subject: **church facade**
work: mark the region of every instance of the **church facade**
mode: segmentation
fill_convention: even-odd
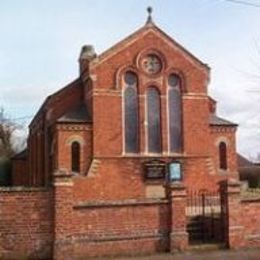
[[[4,224],[0,229],[3,238],[0,242],[0,257],[13,257],[16,253],[34,258],[74,259],[95,256],[184,251],[194,242],[205,243],[213,242],[231,248],[259,247],[260,227],[256,218],[260,215],[259,201],[241,200],[237,169],[236,136],[237,125],[217,115],[217,102],[207,94],[210,78],[210,68],[156,26],[149,15],[146,25],[98,56],[91,45],[83,46],[79,59],[79,75],[77,79],[47,98],[30,124],[27,150],[13,158],[13,188],[0,189],[1,205],[0,218]],[[193,226],[195,219],[200,227],[200,237],[195,237]],[[188,194],[197,194],[201,204],[196,200]]]
[[[30,186],[45,186],[51,183],[53,174],[58,171],[74,175],[76,196],[86,199],[140,198],[159,195],[166,178],[170,174],[171,164],[179,164],[183,182],[188,187],[215,190],[220,179],[237,178],[235,134],[237,125],[219,117],[216,111],[217,103],[208,94],[208,86],[210,79],[210,68],[190,53],[155,25],[149,18],[146,25],[102,54],[97,55],[92,46],[84,46],[79,59],[80,75],[73,82],[47,98],[31,123],[28,141],[27,159],[22,161],[27,170],[23,174],[23,181]]]

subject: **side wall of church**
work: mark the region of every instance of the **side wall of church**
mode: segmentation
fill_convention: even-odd
[[[71,152],[73,142],[77,142],[80,147],[80,160],[79,165],[80,171],[76,174],[82,177],[82,178],[87,175],[88,170],[90,166],[92,155],[92,126],[84,124],[70,124],[61,123],[56,126],[57,139],[56,146],[56,165],[55,170],[59,170],[65,173],[71,173],[72,169],[71,170],[72,164],[72,150]]]
[[[33,121],[30,126],[30,131],[28,141],[28,156],[29,186],[43,186],[49,183],[51,171],[53,170],[50,166],[49,156],[52,148],[52,144],[55,140],[50,135],[53,130],[53,126],[55,123],[55,121],[65,113],[83,101],[83,88],[80,80],[76,80],[67,86],[48,98],[43,106],[38,113]],[[22,174],[17,168],[17,172],[12,175],[17,176]],[[18,185],[24,185],[17,180],[13,181]]]
[[[238,179],[237,161],[236,140],[236,128],[232,127],[218,126],[212,126],[210,130],[211,130],[211,139],[212,145],[209,147],[211,148],[212,160],[217,175],[223,176],[228,175],[228,177],[235,178],[233,179]],[[227,170],[224,171],[220,169],[220,165],[219,146],[221,142],[225,143],[227,148]]]

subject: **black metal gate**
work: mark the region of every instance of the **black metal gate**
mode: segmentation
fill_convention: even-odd
[[[222,199],[219,192],[210,192],[206,190],[202,190],[198,191],[188,191],[186,212],[187,220],[187,231],[189,235],[189,244],[193,245],[202,244],[209,244],[213,243],[216,244],[220,244],[224,243],[225,237],[225,211],[223,206]]]

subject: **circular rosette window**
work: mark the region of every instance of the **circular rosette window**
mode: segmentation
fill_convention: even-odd
[[[159,73],[162,69],[162,64],[161,60],[157,55],[153,54],[149,54],[142,58],[141,65],[144,72],[151,75]]]

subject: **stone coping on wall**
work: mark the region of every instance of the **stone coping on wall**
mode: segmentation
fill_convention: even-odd
[[[55,244],[58,245],[76,243],[89,242],[93,243],[108,242],[116,242],[133,240],[152,239],[160,240],[164,239],[167,240],[169,232],[168,231],[164,231],[150,232],[142,230],[143,231],[136,232],[136,234],[134,234],[130,233],[126,235],[118,234],[108,234],[104,236],[104,234],[102,234],[98,236],[91,236],[82,234],[78,235],[74,235],[63,239],[59,239],[58,241],[55,241]]]
[[[46,192],[50,191],[50,188],[44,187],[29,187],[21,186],[17,186],[15,187],[0,187],[0,192]]]
[[[260,189],[258,188],[256,189],[252,189],[246,190],[241,192],[241,201],[244,202],[260,202]]]
[[[241,201],[242,203],[246,203],[255,202],[260,203],[260,196],[258,197],[245,197],[247,196],[243,197],[242,196]]]
[[[96,200],[92,201],[80,202],[76,205],[73,207],[76,209],[88,208],[105,207],[113,207],[132,206],[147,206],[157,204],[167,204],[169,201],[166,199],[156,199],[150,198],[152,199],[135,199],[115,200]]]
[[[250,235],[246,235],[245,238],[249,240],[250,240],[253,239],[251,240],[257,239],[258,240],[259,239],[260,241],[260,234],[252,234]]]

